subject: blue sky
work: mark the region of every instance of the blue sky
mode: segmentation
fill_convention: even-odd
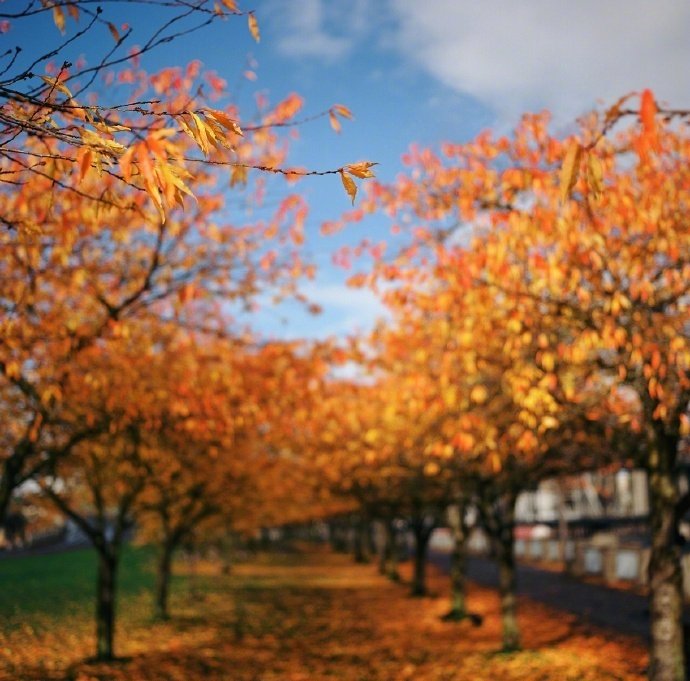
[[[248,34],[245,18],[232,18],[157,50],[144,64],[149,69],[198,59],[222,75],[245,103],[260,89],[276,102],[295,90],[306,99],[305,113],[317,112],[339,102],[354,112],[355,120],[344,124],[342,133],[335,136],[324,119],[304,126],[293,148],[292,162],[314,169],[328,169],[363,159],[378,161],[377,176],[392,180],[401,169],[400,157],[412,141],[431,146],[443,140],[464,141],[486,127],[509,128],[522,112],[550,108],[563,126],[599,102],[609,103],[628,91],[651,87],[660,99],[679,107],[690,107],[690,3],[683,0],[388,0],[238,0],[242,9],[255,9],[263,38],[257,46]],[[381,308],[369,293],[349,290],[343,284],[349,273],[332,266],[330,253],[341,244],[357,242],[365,233],[376,241],[387,236],[384,218],[333,238],[318,236],[320,222],[336,218],[350,206],[337,178],[311,178],[297,186],[311,205],[306,248],[320,266],[317,281],[306,284],[305,293],[324,307],[324,314],[313,318],[290,305],[277,309],[265,304],[254,321],[266,336],[294,337],[340,334],[369,326]],[[133,43],[142,41],[161,16],[155,11],[104,5],[107,18],[134,26]],[[0,37],[3,51],[17,35],[25,47],[59,42],[54,26],[33,22]],[[98,41],[92,38],[79,46],[90,62],[111,39],[104,28]],[[241,78],[249,57],[258,62],[256,83]],[[21,2],[6,0],[5,8]]]

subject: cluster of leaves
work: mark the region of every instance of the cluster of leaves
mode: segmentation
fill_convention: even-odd
[[[340,679],[369,679],[418,678],[427,681],[506,678],[517,681],[533,679],[634,680],[644,679],[645,651],[639,642],[610,636],[576,624],[567,616],[527,602],[522,614],[527,634],[525,651],[508,656],[495,653],[493,639],[499,627],[498,606],[494,593],[477,588],[471,592],[472,608],[484,616],[482,629],[466,623],[449,626],[439,621],[446,599],[440,596],[417,603],[405,597],[401,588],[373,575],[370,567],[352,566],[345,557],[322,554],[283,558],[273,555],[236,565],[231,576],[218,576],[218,566],[201,564],[180,569],[182,576],[174,601],[184,620],[151,625],[143,599],[130,598],[124,611],[126,628],[122,646],[129,659],[113,667],[82,662],[91,645],[84,619],[73,619],[66,634],[63,620],[54,622],[38,633],[20,629],[4,634],[0,663],[7,672],[25,679],[60,679],[67,673],[79,679],[133,679],[142,681],[203,674],[208,679],[226,678],[228,668],[236,679],[255,678],[258,669],[264,678],[305,679],[334,675]],[[189,588],[203,589],[203,602],[191,594]],[[441,581],[434,579],[433,588],[444,590]]]
[[[376,258],[371,272],[352,277],[355,285],[370,285],[387,303],[393,320],[364,343],[359,355],[372,378],[370,385],[342,389],[347,401],[353,389],[364,395],[359,418],[351,408],[330,417],[352,435],[334,440],[348,465],[341,467],[340,487],[347,489],[360,480],[374,480],[370,495],[390,506],[386,494],[407,489],[395,480],[410,480],[404,503],[426,489],[426,505],[470,496],[480,509],[483,523],[497,539],[509,543],[515,496],[542,478],[605,466],[641,465],[650,475],[653,537],[652,583],[675,594],[673,608],[653,610],[674,630],[674,652],[656,653],[655,670],[667,664],[680,674],[680,579],[680,556],[673,527],[688,505],[677,482],[682,440],[690,431],[690,356],[688,286],[690,256],[687,112],[660,108],[649,90],[622,99],[604,114],[585,117],[577,131],[566,137],[549,132],[549,114],[526,115],[510,137],[483,133],[466,144],[443,144],[439,152],[413,147],[404,159],[410,170],[390,186],[374,182],[360,209],[347,215],[344,222],[380,212],[392,217],[394,242],[405,242],[396,255]],[[639,96],[639,107],[627,108]]]

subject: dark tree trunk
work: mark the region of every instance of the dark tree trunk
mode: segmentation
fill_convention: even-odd
[[[170,542],[166,542],[162,546],[157,565],[155,599],[155,614],[158,619],[164,620],[169,618],[169,595],[172,570],[172,559],[174,551],[174,547]]]
[[[12,499],[15,490],[22,480],[22,468],[28,455],[31,453],[31,444],[27,441],[23,439],[16,447],[10,456],[6,458],[2,465],[2,471],[0,475],[0,524],[4,521],[9,509]]]
[[[514,551],[514,512],[517,493],[511,490],[494,497],[490,487],[483,490],[482,509],[486,528],[490,533],[499,569],[499,592],[501,609],[503,650],[507,652],[520,649],[520,636],[516,610],[516,577]]]
[[[353,550],[354,558],[356,563],[369,563],[369,540],[367,536],[369,531],[369,525],[367,521],[364,517],[356,518],[354,529],[354,543]]]
[[[650,508],[651,550],[649,568],[651,637],[649,677],[651,681],[681,681],[685,680],[682,615],[683,603],[681,552],[677,534],[677,523],[676,508],[679,496],[673,471],[677,452],[677,439],[658,433],[649,438],[648,462]]]
[[[448,516],[453,542],[450,571],[451,585],[451,610],[444,618],[451,620],[461,620],[467,617],[466,600],[466,552],[467,530],[464,520],[465,507],[461,505],[456,509],[449,512]]]
[[[423,521],[413,523],[413,533],[415,542],[413,561],[413,571],[411,595],[420,597],[428,595],[426,581],[426,569],[428,545],[432,529],[432,527],[426,527]]]
[[[567,563],[568,524],[566,509],[566,502],[564,485],[562,481],[558,479],[558,551],[559,559],[565,567]]]
[[[342,553],[348,553],[348,531],[346,526],[341,519],[337,521],[335,521],[333,533],[333,547],[335,551]]]
[[[386,575],[391,555],[391,546],[388,528],[388,519],[380,520],[379,526],[381,533],[377,535],[379,537],[378,556],[378,572],[382,575]]]
[[[398,563],[399,553],[397,532],[395,526],[395,522],[392,518],[384,520],[384,539],[379,568],[380,573],[386,576],[393,581],[399,581]]]
[[[496,542],[497,555],[499,563],[499,590],[501,606],[503,646],[503,651],[514,651],[520,649],[520,637],[516,611],[516,579],[512,522],[508,525],[504,525]]]
[[[117,551],[106,548],[98,550],[98,558],[96,621],[97,649],[96,656],[98,660],[108,661],[114,659],[114,640],[116,597],[116,586],[118,562]]]

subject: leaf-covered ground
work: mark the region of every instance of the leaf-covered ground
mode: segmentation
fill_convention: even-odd
[[[149,619],[150,597],[144,594],[130,596],[122,603],[117,652],[124,658],[109,666],[85,662],[93,647],[92,625],[85,611],[57,617],[52,613],[0,635],[0,678],[39,681],[155,681],[309,681],[334,678],[349,681],[405,680],[436,681],[551,681],[642,681],[647,658],[641,641],[615,637],[576,624],[572,618],[527,601],[520,602],[525,651],[508,655],[497,652],[500,633],[497,596],[489,590],[473,589],[470,596],[471,610],[485,616],[483,625],[475,628],[470,622],[444,623],[439,618],[447,609],[447,579],[435,574],[431,581],[437,596],[424,599],[409,599],[404,585],[391,583],[376,574],[375,567],[353,565],[348,557],[318,551],[305,554],[267,555],[236,567],[231,575],[221,575],[214,564],[199,564],[184,578],[177,581],[173,600],[174,620],[156,624]]]

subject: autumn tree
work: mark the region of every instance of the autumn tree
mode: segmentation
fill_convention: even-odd
[[[580,389],[566,375],[589,377],[604,390],[598,404],[592,405],[592,416],[609,418],[613,412],[639,443],[637,462],[648,472],[651,507],[652,558],[650,564],[652,628],[651,679],[683,679],[680,551],[676,524],[685,507],[678,486],[679,444],[686,428],[688,403],[687,382],[686,208],[688,139],[684,123],[664,123],[664,119],[684,118],[686,113],[659,109],[650,91],[624,99],[602,115],[585,118],[578,133],[565,139],[548,133],[548,116],[526,116],[512,136],[496,137],[487,132],[467,144],[444,144],[439,152],[413,149],[406,159],[412,170],[392,186],[377,185],[364,209],[372,212],[382,206],[396,217],[396,232],[407,226],[413,241],[397,262],[381,263],[377,273],[394,280],[411,265],[440,262],[462,242],[471,225],[486,238],[476,257],[486,261],[480,270],[467,270],[465,260],[458,259],[455,276],[466,279],[464,288],[489,291],[488,303],[472,319],[500,305],[506,312],[504,345],[520,348],[524,362],[511,369],[514,393],[528,413],[534,410],[524,400],[536,389],[537,404],[577,405]],[[539,450],[539,426],[548,418],[564,424],[558,413],[542,412],[531,427],[518,412],[521,434],[512,426],[504,432],[520,436],[510,445],[516,462],[526,461],[524,445],[535,439]]]
[[[0,357],[3,399],[16,404],[3,446],[0,485],[0,516],[4,512],[14,490],[41,468],[46,460],[66,455],[75,443],[91,435],[91,427],[65,441],[48,432],[59,419],[61,386],[76,355],[98,339],[116,333],[119,322],[156,307],[155,314],[174,318],[180,305],[192,299],[195,308],[213,309],[212,295],[246,301],[257,292],[294,289],[294,278],[311,271],[301,264],[295,248],[302,242],[306,206],[295,194],[288,195],[273,216],[249,225],[228,216],[227,203],[217,183],[229,175],[232,190],[252,204],[265,189],[253,171],[294,179],[307,174],[338,174],[349,179],[370,176],[369,165],[356,164],[322,172],[286,167],[287,143],[277,132],[300,123],[296,117],[304,102],[295,93],[272,107],[264,96],[257,112],[248,120],[228,97],[223,79],[194,63],[148,75],[138,64],[142,54],[214,22],[244,17],[255,40],[260,36],[255,13],[238,9],[235,2],[148,2],[119,4],[155,6],[163,14],[143,45],[126,51],[133,33],[88,1],[28,3],[0,12],[0,27],[10,38],[48,15],[64,38],[44,53],[18,47],[6,53],[0,92],[2,106],[0,218],[7,228],[2,231],[2,350]],[[112,45],[93,63],[60,64],[60,55],[97,31],[104,31]],[[335,128],[351,113],[338,104],[323,113]]]
[[[146,434],[160,417],[166,398],[160,379],[166,368],[156,352],[141,352],[142,344],[150,344],[145,331],[136,328],[129,337],[93,346],[79,357],[81,372],[72,374],[64,389],[72,424],[99,422],[108,424],[99,435],[80,442],[66,459],[35,475],[34,479],[44,493],[64,515],[75,523],[88,539],[98,554],[96,601],[96,658],[108,661],[114,657],[114,649],[117,579],[122,547],[128,532],[133,529],[137,501],[145,487],[150,467],[147,461],[154,453],[146,441]]]

